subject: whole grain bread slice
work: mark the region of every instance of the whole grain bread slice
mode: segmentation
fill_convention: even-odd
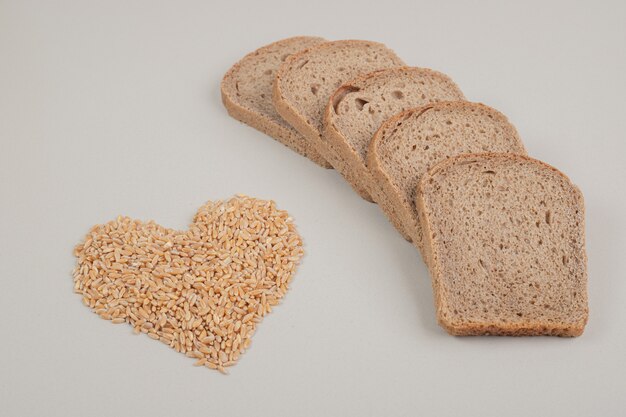
[[[288,56],[312,46],[326,42],[322,37],[299,36],[284,39],[262,47],[248,54],[229,69],[223,78],[221,85],[221,94],[223,103],[230,115],[234,118],[274,138],[296,152],[308,158],[322,167],[331,168],[330,164],[317,152],[311,144],[307,141],[277,113],[272,102],[272,91],[275,74],[281,64],[286,60]]]
[[[419,182],[416,199],[425,236],[424,254],[430,269],[436,303],[437,317],[440,325],[453,335],[542,335],[575,336],[582,334],[588,317],[587,280],[584,228],[584,205],[582,193],[563,173],[544,163],[526,156],[510,154],[467,154],[448,159],[434,166]]]
[[[343,40],[320,44],[289,56],[276,73],[273,90],[273,102],[277,112],[301,134],[305,137],[314,148],[328,161],[332,151],[327,148],[322,140],[323,115],[330,96],[341,84],[361,74],[381,69],[406,65],[392,50],[382,44],[368,41],[354,40]]]
[[[430,69],[411,67],[402,67],[381,70],[360,76],[344,84],[333,93],[327,105],[324,120],[324,130],[323,139],[333,151],[329,157],[329,161],[363,197],[369,201],[373,201],[371,189],[374,185],[374,181],[366,165],[366,154],[372,137],[385,120],[403,110],[435,102],[447,100],[464,100],[463,94],[456,84],[447,75]]]
[[[457,102],[442,102],[404,111],[392,117],[383,123],[370,142],[367,154],[367,165],[373,179],[372,195],[390,220],[406,239],[412,241],[418,248],[422,248],[422,233],[415,204],[415,190],[419,180],[431,166],[444,159],[464,153],[491,152],[526,154],[524,146],[515,128],[503,114],[492,108],[479,103],[459,101]]]

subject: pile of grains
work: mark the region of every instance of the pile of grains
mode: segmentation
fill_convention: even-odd
[[[302,241],[286,211],[277,210],[273,201],[264,201],[240,195],[225,202],[210,202],[199,209],[188,231],[176,231],[162,227],[152,222],[145,223],[122,216],[106,224],[93,227],[83,243],[73,250],[79,261],[74,272],[74,290],[83,296],[83,303],[103,318],[116,323],[129,323],[137,333],[144,333],[197,360],[196,364],[225,372],[225,368],[234,364],[249,346],[257,324],[284,297],[297,265],[303,255]]]

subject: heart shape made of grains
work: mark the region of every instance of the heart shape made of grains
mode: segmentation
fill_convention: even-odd
[[[284,296],[303,253],[301,238],[287,212],[276,209],[275,203],[239,195],[225,202],[210,202],[200,207],[188,231],[175,231],[155,224],[122,217],[103,225],[93,227],[82,243],[75,247],[74,254],[79,259],[74,274],[74,290],[83,296],[83,302],[103,318],[116,323],[130,323],[137,333],[142,332],[197,360],[196,364],[225,372],[225,368],[234,364],[249,345],[257,324]]]

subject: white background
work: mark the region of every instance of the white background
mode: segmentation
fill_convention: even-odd
[[[256,1],[185,2],[167,1],[0,1],[0,412],[1,416],[245,416],[382,416],[386,415],[489,416],[614,416],[626,414],[626,234],[625,163],[626,31],[624,2],[420,2]],[[357,38],[384,41],[411,65],[436,68],[451,75],[470,99],[492,105],[508,115],[520,132],[531,155],[562,169],[584,192],[587,210],[587,246],[589,262],[590,322],[581,338],[454,338],[436,325],[429,276],[416,250],[396,233],[376,206],[360,199],[334,171],[323,170],[260,133],[228,117],[220,102],[219,83],[226,69],[246,53],[274,40],[300,34],[320,35],[330,39]],[[206,199],[226,199],[237,192],[274,200],[293,215],[306,244],[306,256],[283,303],[261,324],[249,350],[227,376],[191,365],[193,361],[144,336],[133,336],[128,326],[115,326],[91,313],[72,291],[73,248],[93,225],[123,214],[183,230]]]

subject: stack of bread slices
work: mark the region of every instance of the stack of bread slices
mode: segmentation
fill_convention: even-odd
[[[586,257],[584,243],[584,204],[581,192],[562,172],[529,156],[515,128],[502,113],[483,104],[469,101],[449,76],[427,68],[411,67],[382,43],[356,40],[327,41],[317,37],[293,37],[267,45],[245,56],[224,75],[221,88],[223,102],[231,116],[271,136],[322,167],[336,169],[360,196],[379,205],[396,229],[419,249],[431,273],[438,321],[452,335],[540,335],[579,336],[583,331],[588,318]]]

